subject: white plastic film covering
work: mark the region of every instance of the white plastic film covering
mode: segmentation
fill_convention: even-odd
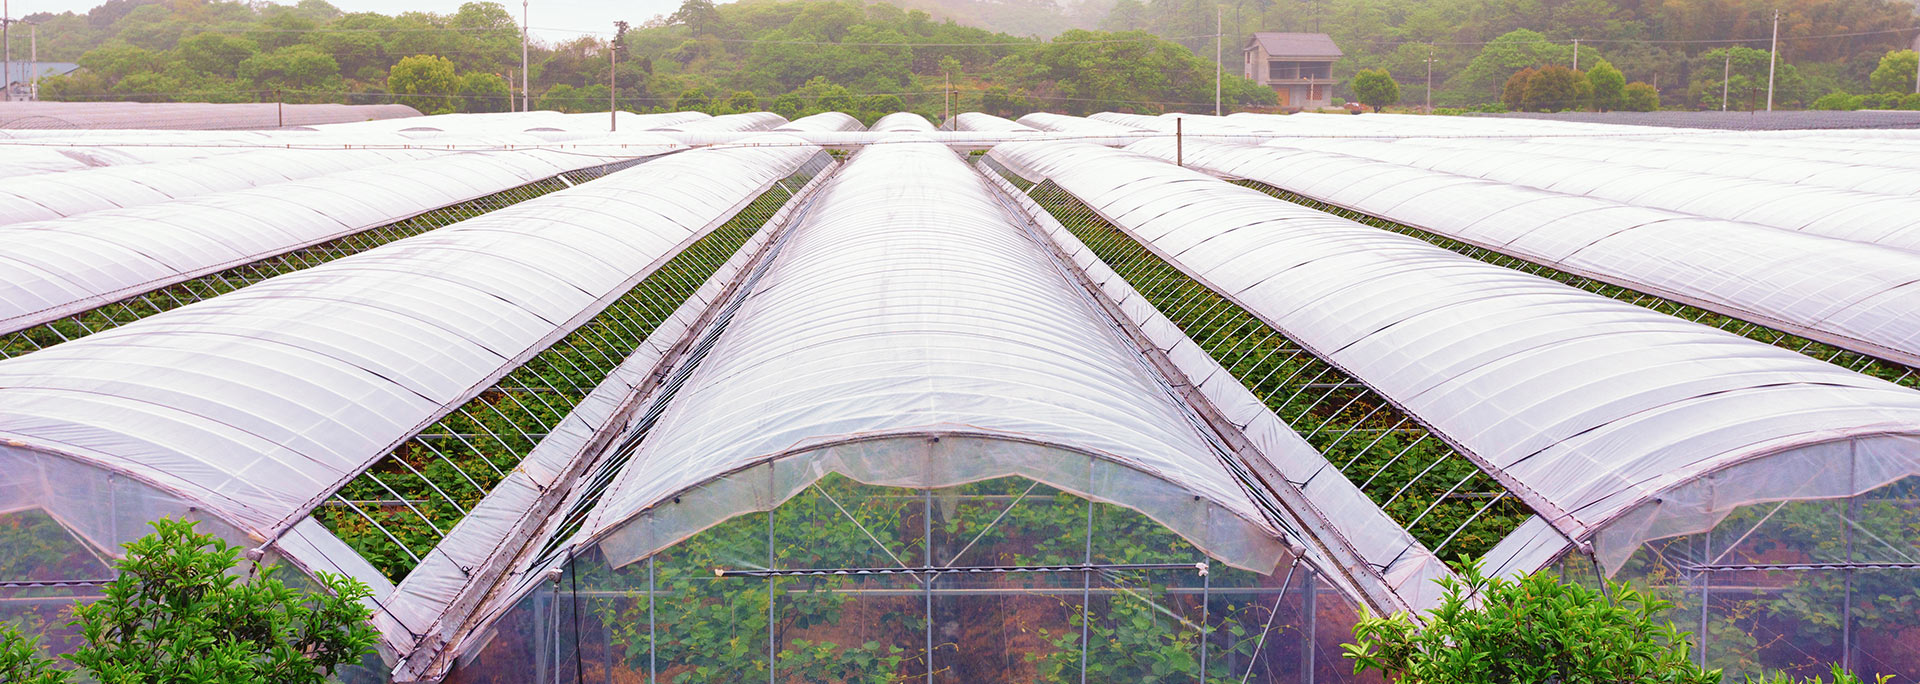
[[[653,129],[661,132],[714,133],[764,131],[789,124],[788,120],[777,114],[769,112],[754,112],[717,116]]]
[[[794,170],[816,150],[793,148],[688,152],[414,237],[0,363],[0,436],[10,443],[146,480],[269,540],[301,520],[309,509],[378,458],[598,312],[678,251]]]
[[[932,133],[935,129],[931,122],[921,115],[911,112],[896,112],[882,117],[870,128],[871,132],[882,133],[908,132],[913,133]]]
[[[1711,219],[1329,153],[1197,142],[1185,145],[1185,163],[1191,167],[1261,182],[1308,197],[1577,274],[1697,306],[1909,366],[1920,366],[1920,254],[1746,223]],[[1172,140],[1138,142],[1128,149],[1170,161],[1176,156]]]
[[[1318,540],[1329,546],[1344,544],[1371,569],[1346,567],[1345,573],[1357,582],[1374,582],[1398,597],[1398,601],[1368,602],[1397,609],[1423,610],[1436,605],[1442,594],[1435,580],[1453,575],[1443,561],[1400,526],[1233,375],[1042,207],[996,176],[988,176],[1036,222],[1087,277],[1109,297],[1194,386],[1258,448],[1260,453],[1300,494],[1310,511],[1294,511],[1298,516],[1314,518],[1300,523],[1304,533],[1337,538]]]
[[[501,558],[512,558],[516,550],[507,546],[524,527],[545,522],[533,517],[541,497],[554,496],[554,486],[578,486],[560,480],[578,460],[590,457],[596,437],[620,432],[639,403],[638,392],[674,346],[693,333],[703,313],[715,304],[772,234],[764,230],[755,234],[647,336],[637,348],[581,401],[527,456],[426,555],[401,583],[379,618],[390,618],[405,625],[405,634],[450,633],[470,616],[466,613],[499,610],[501,602],[471,601],[464,611],[455,606],[464,596],[491,588],[475,584],[484,580],[510,584],[514,579],[472,571]],[[796,203],[790,200],[769,222],[777,223],[794,210]],[[820,183],[827,176],[820,174],[809,185]],[[383,630],[390,638],[399,632]]]
[[[387,149],[371,150],[301,150],[271,149],[251,150],[196,159],[148,164],[123,165],[62,173],[36,175],[10,180],[0,191],[0,224],[56,219],[99,210],[129,207],[306,178],[366,167],[427,158],[437,154],[426,150]]]
[[[1496,143],[1467,149],[1412,139],[1387,142],[1368,140],[1292,138],[1269,142],[1271,146],[1318,150],[1601,199],[1718,219],[1749,222],[1816,235],[1920,252],[1920,197],[1898,196],[1754,178],[1729,177],[1689,171],[1503,149]]]
[[[978,112],[967,112],[954,115],[945,128],[954,131],[984,132],[991,133],[1032,132],[1037,130],[1029,126],[1001,117]]]
[[[831,471],[877,485],[935,487],[1019,474],[1096,499],[1137,508],[1225,561],[1266,573],[1285,555],[1285,547],[1226,469],[1217,448],[1166,386],[1036,243],[1018,228],[981,179],[943,146],[901,144],[867,148],[823,188],[718,340],[603,496],[573,544],[597,540],[611,562],[626,564],[737,514],[770,508]]]
[[[369,168],[125,209],[93,212],[70,218],[0,226],[0,332],[24,329],[128,297],[282,253],[392,223],[431,210],[500,192],[566,171],[624,160],[638,153],[674,150],[675,144],[655,138],[648,147],[617,156],[541,150],[461,153]]]
[[[1920,434],[1920,394],[1785,350],[1459,255],[1410,237],[1357,224],[1140,155],[1087,145],[1021,144],[996,148],[994,157],[1033,180],[1051,179],[1161,256],[1419,417],[1517,490],[1514,494],[1581,540],[1632,508],[1728,466],[1760,458],[1820,451],[1828,442]],[[1523,555],[1503,544],[1490,555],[1493,570],[1518,573],[1538,569],[1569,547],[1566,538],[1541,543]],[[1793,490],[1754,485],[1745,491],[1754,500],[1793,498]],[[1912,466],[1908,457],[1889,462],[1888,471]],[[1544,529],[1534,522],[1508,539]]]
[[[776,132],[853,132],[862,131],[867,128],[857,119],[847,114],[839,112],[825,112],[798,119],[772,129]]]

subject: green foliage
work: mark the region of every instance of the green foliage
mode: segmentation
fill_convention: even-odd
[[[105,684],[152,682],[321,684],[341,665],[354,663],[371,650],[378,636],[367,622],[372,613],[360,603],[371,594],[366,586],[344,576],[319,573],[320,593],[292,590],[276,577],[276,567],[256,568],[257,574],[243,582],[229,572],[238,564],[240,549],[216,537],[195,531],[193,522],[164,519],[153,523],[154,533],[128,544],[118,577],[104,587],[102,599],[74,608],[84,643],[70,658]]]
[[[1504,84],[1502,92],[1502,102],[1507,110],[1514,111],[1522,111],[1526,102],[1526,91],[1528,84],[1535,73],[1535,68],[1525,68],[1516,72],[1509,77]]]
[[[1527,78],[1520,108],[1529,111],[1552,112],[1581,108],[1581,84],[1586,81],[1580,73],[1565,67],[1551,65],[1537,70]]]
[[[1832,677],[1831,683],[1821,675],[1808,680],[1797,680],[1784,674],[1774,673],[1760,677],[1744,677],[1744,684],[1869,684],[1864,680],[1837,664],[1830,666],[1829,673]],[[1895,679],[1890,675],[1882,675],[1873,680],[1873,684],[1891,684]]]
[[[1730,109],[1765,109],[1770,55],[1766,50],[1743,47],[1725,47],[1711,50],[1697,57],[1689,88],[1690,100],[1703,109],[1718,109],[1721,103],[1723,82],[1727,85],[1726,94]],[[1776,106],[1796,105],[1805,101],[1809,96],[1806,80],[1793,65],[1781,60],[1775,65],[1774,84]]]
[[[1446,595],[1421,628],[1403,613],[1385,617],[1363,616],[1354,629],[1354,642],[1343,647],[1343,655],[1355,662],[1356,671],[1378,671],[1403,684],[1616,684],[1623,681],[1669,684],[1719,684],[1720,671],[1704,671],[1687,659],[1687,636],[1670,623],[1660,624],[1655,619],[1669,604],[1619,583],[1610,585],[1611,599],[1589,586],[1563,582],[1551,573],[1538,573],[1518,580],[1485,576],[1470,565],[1461,577],[1440,580]]]
[[[1032,97],[1059,101],[1059,108],[1075,115],[1110,110],[1156,113],[1172,110],[1211,111],[1214,66],[1177,44],[1153,41],[1152,36],[1141,32],[1111,33],[1075,30],[1067,32],[1035,50],[1016,53],[995,64],[994,71],[1000,82],[1017,84]],[[1229,75],[1222,86],[1224,102],[1242,105],[1272,105],[1278,101],[1273,91],[1244,78]]]
[[[1861,98],[1842,91],[1837,91],[1821,96],[1810,104],[1809,108],[1815,110],[1856,110],[1861,108],[1862,103]]]
[[[1872,87],[1876,92],[1885,93],[1910,94],[1915,93],[1916,68],[1920,68],[1920,54],[1912,50],[1900,50],[1889,52],[1882,56],[1869,77]]]
[[[72,625],[79,627],[83,645],[67,657],[95,681],[108,684],[323,684],[342,666],[353,664],[372,651],[378,635],[367,622],[372,612],[361,603],[371,595],[367,586],[344,576],[318,573],[319,592],[294,590],[277,578],[278,567],[253,565],[245,582],[235,572],[241,550],[214,536],[197,532],[193,522],[164,519],[152,523],[155,532],[126,545],[127,553],[114,579],[104,586],[101,599],[74,606]],[[10,626],[0,625],[0,681],[34,684],[57,684],[67,681],[68,674],[37,653],[37,639],[22,636]]]
[[[38,651],[38,637],[24,635],[5,622],[0,622],[0,681],[12,684],[64,684],[67,680],[67,673],[56,667],[54,660],[40,655]]]
[[[1627,85],[1624,90],[1623,103],[1623,109],[1627,111],[1646,112],[1655,111],[1660,108],[1660,97],[1658,89],[1649,84],[1641,82],[1635,82]]]
[[[1358,101],[1371,107],[1377,112],[1383,107],[1396,103],[1401,95],[1399,85],[1385,69],[1369,69],[1357,73],[1352,82],[1352,88]]]
[[[443,57],[423,54],[404,58],[394,65],[388,75],[386,84],[389,91],[397,95],[414,97],[402,97],[400,101],[426,113],[445,113],[453,110],[453,98],[460,90],[461,82],[451,61]]]
[[[1609,111],[1621,109],[1625,106],[1625,89],[1626,83],[1623,73],[1605,60],[1598,60],[1587,73],[1587,80],[1591,87],[1591,105],[1597,111]]]
[[[470,112],[499,112],[508,110],[510,89],[504,78],[494,74],[474,72],[460,76],[459,93],[462,102],[461,111]]]

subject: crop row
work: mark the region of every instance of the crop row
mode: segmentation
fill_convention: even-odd
[[[395,582],[404,577],[453,526],[521,461],[570,411],[631,354],[636,347],[778,211],[805,179],[799,177],[765,192],[727,222],[687,247],[592,319],[510,372],[497,383],[400,446],[344,488],[314,515]]]
[[[1171,266],[1049,181],[1028,194],[1273,410],[1394,519],[1435,552],[1476,558],[1516,527],[1530,512],[1492,479],[1413,416],[1404,413],[1360,381],[1328,363],[1244,309]]]

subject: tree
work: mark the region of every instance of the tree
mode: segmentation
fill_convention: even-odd
[[[1626,82],[1623,74],[1609,62],[1600,59],[1587,73],[1587,79],[1592,88],[1591,107],[1597,111],[1608,111],[1620,109],[1625,105],[1625,88]]]
[[[708,35],[718,32],[722,24],[721,16],[713,0],[685,0],[681,7],[668,18],[669,23],[686,25],[697,35]]]
[[[1627,84],[1623,93],[1623,108],[1628,111],[1644,112],[1657,111],[1660,107],[1660,98],[1658,90],[1650,84],[1639,82]]]
[[[510,91],[505,79],[495,74],[474,72],[466,74],[460,78],[459,94],[463,102],[462,112],[500,112],[507,111]]]
[[[217,537],[197,532],[193,521],[163,519],[152,523],[155,532],[126,545],[127,555],[97,602],[75,606],[72,624],[79,627],[83,644],[68,658],[97,681],[112,684],[324,684],[341,666],[356,663],[373,649],[379,635],[368,623],[372,611],[361,603],[371,596],[368,587],[346,576],[316,573],[319,593],[290,589],[279,578],[276,566],[261,566],[244,582],[231,570],[238,565],[240,549]],[[67,675],[33,652],[36,640],[24,638],[9,628],[0,628],[0,675],[6,682],[65,683]]]
[[[1530,68],[1525,68],[1514,73],[1505,82],[1502,94],[1502,101],[1509,111],[1522,111],[1526,103],[1526,87],[1537,70]]]
[[[704,111],[712,105],[712,99],[703,88],[691,88],[681,93],[674,102],[673,109],[680,111]]]
[[[1920,62],[1920,54],[1912,50],[1889,51],[1879,59],[1878,65],[1871,73],[1869,79],[1874,91],[1882,93],[1894,93],[1907,94],[1915,92],[1916,69]]]
[[[1765,50],[1737,46],[1712,49],[1695,58],[1689,89],[1690,100],[1702,108],[1716,109],[1720,107],[1724,82],[1730,109],[1764,108],[1768,82],[1770,54]],[[1807,82],[1795,66],[1781,59],[1774,67],[1775,103],[1782,104],[1802,102],[1807,96]]]
[[[453,110],[453,98],[458,92],[461,85],[452,62],[446,58],[435,55],[415,55],[402,59],[391,68],[387,81],[388,90],[396,95],[409,96],[400,98],[402,102],[422,111],[432,113],[447,113]]]
[[[1817,99],[1808,106],[1813,110],[1830,110],[1839,111],[1856,110],[1861,108],[1861,98],[1842,91],[1834,91]]]
[[[736,91],[725,101],[725,108],[731,113],[746,113],[759,111],[760,105],[759,99],[753,91]]]
[[[312,45],[300,44],[255,55],[238,64],[238,76],[252,82],[256,90],[317,91],[304,97],[287,98],[293,101],[325,99],[330,92],[342,89],[345,85],[340,79],[338,64],[332,57]]]
[[[1526,82],[1523,100],[1523,108],[1529,111],[1552,112],[1568,110],[1578,106],[1580,97],[1579,81],[1583,80],[1579,73],[1565,67],[1554,65],[1536,70]]]
[[[1382,618],[1363,615],[1354,628],[1354,643],[1343,646],[1344,656],[1355,661],[1357,671],[1375,670],[1402,684],[1485,684],[1516,682],[1556,682],[1562,684],[1615,684],[1622,681],[1667,684],[1719,684],[1721,671],[1705,671],[1689,660],[1687,635],[1671,624],[1655,621],[1670,604],[1641,594],[1624,583],[1610,583],[1609,596],[1582,584],[1564,583],[1552,573],[1538,573],[1519,579],[1485,577],[1477,567],[1468,567],[1463,577],[1438,580],[1446,593],[1423,628],[1402,613]]]
[[[235,76],[238,66],[259,51],[258,45],[248,39],[223,33],[207,32],[181,40],[172,51],[172,56],[189,69],[202,72],[230,77]]]
[[[1358,101],[1371,107],[1377,113],[1382,107],[1394,104],[1399,100],[1400,94],[1399,85],[1385,69],[1368,69],[1358,72],[1352,79],[1352,89]]]

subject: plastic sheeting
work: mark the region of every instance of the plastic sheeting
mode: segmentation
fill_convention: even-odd
[[[1286,554],[1283,543],[1219,460],[1222,453],[1133,348],[1126,346],[1040,246],[1018,229],[977,176],[942,146],[901,144],[867,148],[824,188],[706,357],[602,497],[572,544],[597,543],[611,563],[624,565],[737,514],[769,508],[831,471],[873,484],[932,487],[1020,474],[1092,498],[1137,508],[1227,562],[1268,573]]]
[[[251,150],[197,159],[149,164],[126,165],[33,176],[10,180],[0,191],[0,224],[59,219],[93,211],[143,205],[312,177],[355,169],[422,159],[441,154],[423,150],[388,149],[372,150]]]
[[[917,133],[930,133],[934,131],[934,126],[924,116],[911,112],[896,112],[882,117],[870,128],[871,132],[880,133],[912,132]]]
[[[93,212],[73,218],[0,226],[0,333],[27,328],[127,297],[317,243],[377,227],[444,206],[486,196],[566,171],[630,158],[535,150],[522,152],[474,152],[382,166],[127,209]],[[674,144],[655,139],[654,151],[673,150]]]
[[[295,529],[312,507],[375,460],[595,314],[701,234],[722,222],[808,158],[810,149],[691,151],[379,248],[291,274],[0,364],[0,436],[11,449],[32,451],[148,482],[266,541]]]
[[[1435,580],[1453,575],[1443,561],[1403,529],[1258,397],[1057,220],[1009,183],[989,175],[1048,235],[1062,251],[1170,361],[1198,391],[1238,428],[1285,480],[1298,496],[1275,492],[1289,512],[1304,519],[1297,524],[1328,548],[1331,561],[1346,566],[1333,572],[1347,575],[1360,591],[1379,599],[1378,587],[1394,596],[1366,602],[1385,612],[1423,610],[1436,605],[1441,596]]]
[[[414,646],[395,642],[399,635],[434,635],[420,644],[437,650],[412,653],[396,670],[418,675],[433,667],[439,651],[458,629],[474,624],[470,616],[503,608],[485,599],[500,597],[488,591],[499,585],[512,586],[514,577],[479,570],[497,562],[504,572],[517,569],[522,549],[514,547],[543,524],[540,501],[557,494],[554,486],[575,484],[561,481],[601,442],[595,440],[618,433],[632,418],[648,378],[681,341],[696,330],[696,325],[768,240],[771,230],[756,233],[643,341],[612,373],[589,393],[476,507],[407,575],[376,620],[393,620],[403,628],[382,630],[394,646]],[[789,201],[768,223],[779,223],[794,210],[797,202]],[[832,164],[823,152],[817,152],[816,164]],[[821,173],[810,185],[827,177]]]
[[[1455,146],[1426,144],[1416,140],[1396,141],[1285,139],[1268,145],[1325,151],[1560,192],[1726,220],[1744,221],[1823,236],[1920,252],[1920,198],[1890,195],[1751,178],[1738,178],[1628,164],[1504,150],[1493,144],[1466,150]]]
[[[953,131],[961,131],[999,133],[1032,132],[1037,129],[1001,117],[977,112],[965,112],[953,116],[944,128]]]
[[[1192,142],[1184,150],[1187,166],[1262,182],[1315,199],[1570,272],[1690,304],[1908,366],[1920,364],[1920,255],[1901,250],[1815,236],[1748,223],[1716,220],[1328,153]],[[1137,144],[1128,149],[1171,161],[1175,153],[1172,141],[1157,140]]]
[[[858,119],[840,112],[824,112],[799,119],[771,129],[776,132],[851,132],[862,131],[866,128]]]
[[[1784,350],[1469,258],[1410,238],[1340,219],[1140,155],[1085,145],[1025,144],[996,148],[994,157],[1032,180],[1051,179],[1170,262],[1402,406],[1469,454],[1554,525],[1534,519],[1489,554],[1491,570],[1523,573],[1543,567],[1571,547],[1561,530],[1583,541],[1644,503],[1692,491],[1708,473],[1765,459],[1817,458],[1835,453],[1831,445],[1865,440],[1903,442],[1920,433],[1920,394]],[[1791,476],[1748,480],[1734,498],[1723,484],[1716,505],[1795,498],[1809,470]],[[1668,532],[1709,528],[1717,517],[1663,509],[1673,517],[1640,527]],[[1597,553],[1611,564],[1626,557],[1644,536],[1608,535]],[[1880,473],[1920,472],[1920,461],[1887,449],[1868,455],[1881,460]],[[1862,491],[1885,483],[1853,482]]]
[[[279,127],[413,117],[420,117],[420,112],[404,105],[282,104],[274,103],[147,103],[125,102],[54,102],[37,101],[0,103],[0,128],[55,129],[168,129],[213,130],[268,129]]]

